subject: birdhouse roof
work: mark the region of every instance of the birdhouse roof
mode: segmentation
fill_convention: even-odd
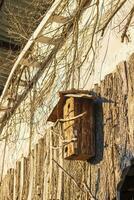
[[[70,89],[72,90],[61,91],[59,92],[59,96],[60,98],[58,102],[50,114],[47,121],[56,122],[58,118],[59,119],[62,119],[63,117],[63,109],[66,99],[70,97],[88,99],[92,99],[92,100],[96,99],[96,95],[95,95],[90,91],[86,90],[82,90]]]

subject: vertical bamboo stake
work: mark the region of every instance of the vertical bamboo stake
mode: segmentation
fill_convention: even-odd
[[[49,150],[50,152],[49,147],[49,136],[47,132],[45,140],[46,142],[46,147],[47,151],[46,149],[46,155],[44,159],[45,159],[44,166],[44,187],[43,196],[43,200],[48,200],[48,195],[49,183],[50,185],[49,180]]]
[[[21,158],[20,167],[20,192],[19,196],[20,194],[19,199],[22,199],[23,191],[24,177],[24,157]]]
[[[14,189],[13,200],[19,199],[20,189],[20,173],[21,163],[22,162],[18,161],[16,163],[16,168],[14,174]]]
[[[17,199],[16,198],[16,170],[14,170],[14,180],[13,185],[14,183],[13,190],[13,200]]]
[[[8,137],[6,133],[6,139],[5,140],[3,153],[2,164],[1,176],[0,180],[0,184],[1,186],[3,175],[4,169],[5,159],[6,153],[7,141]]]
[[[29,154],[30,158],[29,157],[30,161],[30,175],[29,180],[30,178],[29,183],[29,187],[28,196],[27,200],[31,200],[32,198],[32,194],[33,182],[34,174],[33,176],[34,166],[34,151],[31,151],[30,156]]]
[[[49,174],[50,172],[49,177],[49,183],[50,181],[49,188],[49,199],[50,199],[54,198],[52,196],[53,187],[52,189],[53,186],[52,181],[52,175],[53,167],[52,162],[53,154],[52,145],[53,147],[52,137],[53,139],[52,135],[52,131],[50,128],[50,160],[49,171],[50,169]]]
[[[61,200],[64,199],[63,194],[63,170],[59,168],[58,184],[57,193],[57,199]],[[63,149],[61,148],[59,148],[59,162],[60,166],[64,167],[63,166]],[[61,140],[62,136],[62,124],[59,123],[58,128],[60,133],[59,142],[59,147],[62,147],[62,138]]]

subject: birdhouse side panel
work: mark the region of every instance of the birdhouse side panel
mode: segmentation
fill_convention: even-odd
[[[81,138],[82,136],[81,143],[81,153],[82,155],[86,155],[90,157],[89,158],[94,156],[95,154],[95,142],[94,125],[94,106],[93,102],[88,100],[89,99],[84,99],[82,103],[82,110],[83,114],[85,112],[86,114],[82,117],[81,121],[82,125],[82,131]]]

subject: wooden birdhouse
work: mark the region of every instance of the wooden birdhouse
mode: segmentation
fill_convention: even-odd
[[[63,125],[63,133],[65,142],[64,143],[64,157],[65,159],[74,160],[87,160],[91,158],[95,155],[95,143],[94,122],[94,102],[95,96],[89,94],[89,91],[77,90],[70,90],[68,91],[60,92],[60,99],[58,103],[52,112],[48,119],[48,121],[56,122],[58,119],[62,119]]]

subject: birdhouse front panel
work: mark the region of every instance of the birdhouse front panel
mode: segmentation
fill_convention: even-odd
[[[77,139],[78,137],[78,132],[82,130],[79,129],[82,127],[78,126],[80,119],[72,120],[68,120],[74,118],[76,115],[77,114],[76,111],[77,110],[79,109],[78,104],[78,102],[72,97],[67,99],[64,108],[64,119],[68,119],[67,120],[63,125],[65,139],[65,143],[68,143],[66,144],[64,149],[65,157],[71,157],[78,154],[78,147],[77,149],[78,143]]]
[[[94,129],[93,108],[93,104],[91,100],[84,98],[80,98],[70,97],[66,99],[66,100],[63,111],[63,116],[65,120],[63,127],[64,135],[65,139],[64,156],[67,159],[82,160],[86,160],[94,156]]]

